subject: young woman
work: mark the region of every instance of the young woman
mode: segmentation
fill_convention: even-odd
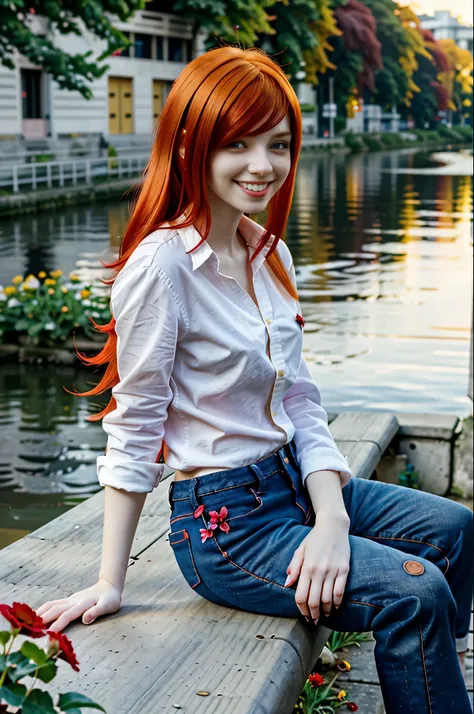
[[[375,656],[387,714],[470,714],[471,708],[457,654],[466,650],[472,597],[472,514],[467,508],[443,498],[387,484],[351,478],[350,468],[331,436],[319,394],[302,355],[303,323],[291,253],[282,239],[292,199],[303,125],[298,100],[282,69],[260,50],[223,46],[192,60],[174,83],[160,119],[151,156],[123,242],[111,293],[112,321],[97,328],[109,334],[101,354],[83,361],[90,365],[109,364],[99,384],[86,395],[113,389],[109,405],[98,415],[108,436],[107,452],[98,458],[98,479],[106,487],[102,562],[97,583],[64,599],[45,603],[37,612],[56,632],[81,615],[85,625],[120,608],[131,544],[146,495],[159,484],[165,464],[176,471],[168,492],[171,510],[169,541],[182,573],[196,593],[217,604],[272,615],[302,617],[340,631],[373,631],[376,641]],[[266,229],[248,217],[268,209]]]

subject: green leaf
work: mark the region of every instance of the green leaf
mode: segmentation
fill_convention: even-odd
[[[21,706],[26,694],[27,690],[25,686],[20,684],[11,684],[7,687],[0,687],[0,700],[4,699],[6,703],[15,706]]]
[[[7,664],[10,665],[14,664],[18,666],[22,665],[28,662],[29,662],[28,658],[23,655],[20,651],[15,651],[8,656],[7,660]]]
[[[34,663],[27,662],[13,669],[8,673],[12,681],[16,682],[23,677],[31,674],[37,670],[38,665]]]
[[[56,714],[57,711],[54,707],[53,701],[49,693],[39,689],[33,689],[30,693],[25,701],[22,705],[22,714]]]
[[[39,665],[43,665],[48,660],[48,656],[44,650],[39,647],[34,643],[30,641],[25,641],[19,651],[26,656],[26,657],[34,662]]]
[[[1,645],[5,645],[10,639],[11,637],[11,633],[8,631],[0,631],[0,643]]]
[[[70,692],[65,694],[60,694],[58,703],[61,710],[69,712],[72,710],[79,708],[94,708],[99,710],[105,712],[104,708],[87,697],[79,693]]]
[[[54,678],[57,672],[57,665],[54,661],[50,661],[45,664],[39,668],[37,675],[38,679],[47,684]]]
[[[20,319],[16,321],[15,326],[15,330],[20,332],[23,331],[27,330],[30,325],[30,321],[26,319]]]

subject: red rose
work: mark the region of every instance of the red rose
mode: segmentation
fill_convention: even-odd
[[[60,652],[58,657],[64,660],[70,664],[74,670],[79,671],[78,661],[75,654],[71,640],[65,635],[60,632],[48,631],[47,633],[51,641],[57,642]]]
[[[315,673],[309,675],[308,679],[312,687],[315,688],[322,686],[325,680],[324,679],[319,673]]]
[[[347,709],[352,712],[356,712],[358,709],[358,707],[356,703],[352,702],[346,702]]]
[[[34,610],[25,603],[13,602],[12,606],[4,604],[0,604],[0,614],[16,629],[20,630],[22,635],[27,635],[33,638],[39,638],[45,636],[45,625],[41,617],[38,616]]]

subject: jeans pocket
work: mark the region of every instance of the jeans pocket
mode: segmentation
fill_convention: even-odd
[[[182,529],[178,531],[169,533],[169,543],[173,550],[178,566],[189,585],[194,589],[201,583],[201,579],[197,570],[193,554],[189,535],[186,529]]]

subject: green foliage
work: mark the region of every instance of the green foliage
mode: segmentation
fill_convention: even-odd
[[[64,659],[78,672],[78,662],[72,644],[68,637],[61,633],[57,636],[47,633],[47,627],[42,619],[25,603],[14,602],[12,606],[2,603],[1,608],[2,615],[11,625],[11,629],[0,633],[0,643],[4,651],[0,656],[0,711],[13,711],[17,714],[57,714],[62,711],[71,714],[81,714],[83,709],[94,709],[105,712],[103,707],[86,696],[75,692],[60,693],[56,705],[50,693],[35,687],[36,681],[50,682],[57,673],[57,659]],[[19,650],[11,651],[18,634],[31,638],[23,641]],[[28,688],[18,681],[26,676],[33,679],[33,684]],[[47,637],[44,650],[36,642]]]
[[[87,100],[93,96],[88,84],[91,80],[100,78],[109,67],[103,64],[103,60],[118,49],[127,46],[128,42],[124,35],[114,27],[108,16],[112,15],[122,22],[129,18],[134,12],[145,8],[146,0],[64,0],[60,2],[46,2],[42,0],[0,0],[0,64],[10,69],[15,69],[14,55],[16,50],[34,64],[44,68],[55,80],[61,88],[80,92]],[[79,36],[84,35],[85,30],[106,43],[106,49],[96,60],[92,59],[92,50],[79,54],[70,54],[56,47],[51,37],[52,32],[64,35],[73,34]],[[42,17],[47,20],[50,32],[46,36],[42,30],[47,26]],[[39,30],[34,24],[39,19]]]
[[[302,103],[300,106],[301,112],[304,114],[312,114],[316,111],[316,107],[314,104]]]
[[[362,642],[372,640],[371,635],[367,633],[349,632],[340,632],[332,631],[330,636],[325,644],[332,653],[343,648],[354,645],[360,648],[360,643]]]
[[[69,281],[61,281],[61,271],[51,271],[49,279],[44,272],[39,274],[39,279],[32,275],[23,280],[23,276],[15,276],[12,280],[13,284],[0,289],[0,343],[18,343],[20,336],[26,336],[31,344],[39,346],[52,346],[62,344],[74,333],[76,337],[85,337],[93,338],[98,333],[91,323],[90,317],[94,318],[97,323],[110,322],[111,316],[108,296],[92,294],[90,284],[82,283],[76,275],[70,274]]]
[[[366,147],[360,135],[355,134],[350,132],[344,133],[344,139],[346,147],[350,149],[352,153],[358,153],[364,150]]]

